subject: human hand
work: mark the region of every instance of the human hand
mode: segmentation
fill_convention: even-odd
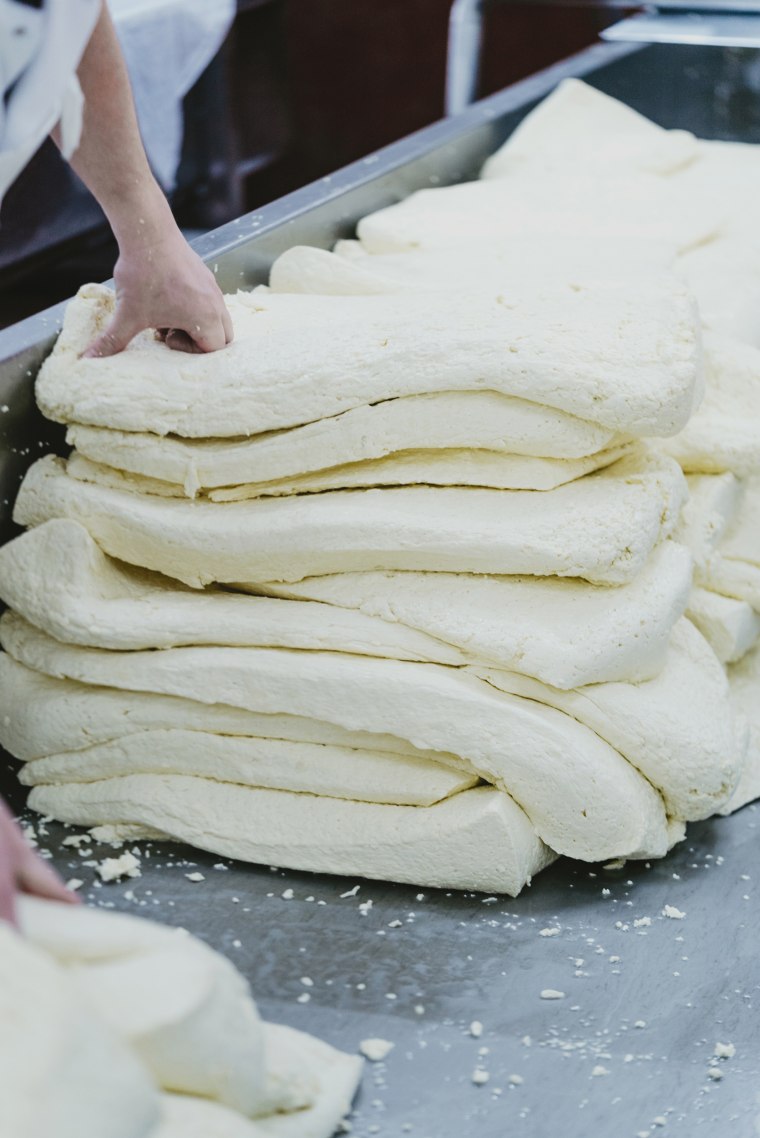
[[[114,273],[116,289],[116,310],[108,326],[83,353],[85,357],[111,356],[122,351],[136,334],[147,328],[155,328],[169,348],[189,352],[211,352],[225,347],[233,338],[232,323],[221,292],[213,275],[187,243],[179,230],[173,225],[156,240],[141,234],[140,239],[122,246]]]
[[[78,903],[79,899],[64,884],[55,872],[30,846],[15,822],[6,804],[0,798],[0,920],[5,920],[15,925],[15,897],[20,892],[56,901]]]

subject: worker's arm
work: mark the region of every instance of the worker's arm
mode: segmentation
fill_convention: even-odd
[[[78,898],[68,890],[52,868],[39,857],[25,839],[4,802],[0,798],[0,919],[15,923],[15,897],[20,892],[58,901],[77,902]]]
[[[232,338],[232,325],[221,294],[212,274],[190,248],[178,228],[165,197],[151,171],[141,142],[128,76],[111,17],[105,4],[79,65],[78,76],[85,99],[81,143],[69,162],[103,207],[120,249],[114,275],[117,294],[116,312],[107,330],[91,345],[85,355],[111,355],[122,350],[135,335],[143,329],[178,330],[166,340],[170,346],[209,352],[224,347]],[[178,333],[183,331],[193,344]]]

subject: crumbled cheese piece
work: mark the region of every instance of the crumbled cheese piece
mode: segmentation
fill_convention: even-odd
[[[388,928],[397,928],[402,927],[403,921],[396,919],[388,923]]]
[[[553,937],[559,935],[562,930],[558,927],[547,927],[539,930],[539,935],[543,937]]]
[[[473,1071],[471,1078],[474,1085],[484,1085],[490,1080],[490,1074],[486,1071],[481,1069],[477,1069]]]
[[[508,1078],[508,1083],[511,1085],[518,1086],[524,1084],[524,1079],[521,1075],[517,1074],[511,1074]]]
[[[414,1006],[414,1010],[415,1014],[419,1015],[423,1015],[425,1012],[425,1008],[423,1004],[418,1004]]]
[[[314,983],[313,979],[305,976],[300,978],[300,983],[306,987],[313,987]]]
[[[139,859],[132,852],[125,852],[118,858],[106,858],[97,865],[97,871],[102,881],[110,882],[126,876],[132,878],[141,875]]]
[[[645,927],[649,927],[652,923],[652,918],[645,916],[637,919],[634,919],[633,924],[635,928]]]
[[[369,1060],[373,1062],[382,1062],[396,1045],[392,1042],[381,1038],[369,1038],[362,1041],[359,1045],[359,1051]]]
[[[184,875],[189,881],[194,882],[200,882],[205,880],[205,876],[197,871],[190,873]]]
[[[662,915],[667,918],[680,920],[685,918],[686,913],[673,906],[666,904],[662,911]]]
[[[550,1000],[561,999],[565,998],[565,992],[547,988],[542,990],[540,993],[540,999]]]
[[[76,878],[70,878],[66,883],[67,888],[72,891],[76,891],[81,888],[84,883],[83,880]]]
[[[362,916],[366,916],[373,907],[373,899],[368,900],[359,904],[358,908]]]
[[[724,1044],[720,1042],[716,1042],[713,1053],[715,1058],[722,1059],[730,1059],[734,1057],[736,1053],[735,1045],[731,1043]]]
[[[708,1077],[716,1081],[717,1081],[723,1078],[723,1072],[720,1067],[714,1066],[709,1066],[707,1073]]]
[[[308,991],[300,994],[297,998],[297,1002],[304,1004],[310,1001],[311,997]]]
[[[360,889],[360,885],[356,885],[351,889],[341,894],[340,897],[341,899],[345,899],[353,897],[357,895]]]
[[[641,1029],[646,1027],[646,1021],[642,1020],[637,1020],[634,1024],[635,1029],[636,1028]]]
[[[483,1024],[479,1021],[475,1020],[471,1022],[469,1028],[469,1032],[471,1036],[475,1038],[479,1038],[482,1034],[483,1030]]]
[[[597,1065],[592,1069],[591,1076],[594,1077],[600,1077],[609,1075],[610,1071],[602,1065]]]
[[[282,898],[288,900],[293,899],[294,895],[294,892],[292,888],[288,888],[281,894]]]

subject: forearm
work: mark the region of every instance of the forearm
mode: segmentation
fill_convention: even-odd
[[[98,21],[80,62],[78,76],[85,99],[80,143],[69,163],[97,199],[105,213],[120,247],[148,244],[155,245],[167,230],[174,231],[175,227],[169,206],[150,169],[140,135],[127,71],[110,14],[104,2]]]
[[[111,18],[105,4],[80,62],[78,77],[84,96],[83,124],[80,143],[69,162],[104,209],[120,249],[114,272],[118,306],[108,326],[85,351],[88,356],[111,355],[124,349],[135,335],[147,328],[157,329],[169,347],[184,350],[214,351],[223,348],[233,337],[232,323],[221,293],[212,274],[188,245],[175,222],[166,198],[151,172],[140,136],[126,67]]]

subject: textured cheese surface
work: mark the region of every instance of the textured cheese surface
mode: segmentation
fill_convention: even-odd
[[[293,1137],[329,1138],[349,1105],[361,1072],[361,1062],[298,1032],[262,1025],[246,980],[229,961],[183,930],[168,929],[138,918],[24,898],[20,914],[22,930],[31,943],[52,956],[65,968],[64,983],[140,1060],[158,1087],[214,1100],[240,1115],[256,1117],[294,1111]],[[89,1078],[76,1089],[85,1100],[92,1092]],[[149,1138],[148,1128],[139,1133]]]
[[[477,668],[478,673],[503,690],[537,699],[565,711],[592,729],[624,755],[662,793],[669,815],[687,822],[712,815],[729,797],[740,775],[743,759],[743,740],[738,734],[731,710],[725,673],[706,641],[688,620],[681,620],[674,630],[664,668],[656,678],[644,682],[599,684],[567,692],[553,690],[527,677]]]
[[[169,730],[213,731],[225,735],[332,745],[343,748],[376,751],[422,760],[430,759],[450,766],[458,761],[452,754],[417,749],[409,742],[392,734],[348,730],[322,720],[287,714],[256,713],[221,703],[209,705],[187,699],[144,692],[125,691],[54,678],[23,666],[6,653],[0,653],[0,742],[20,760],[32,760],[60,752],[75,751],[144,731]]]
[[[501,177],[532,161],[545,161],[547,155],[558,165],[592,164],[601,166],[602,170],[626,168],[632,173],[643,172],[670,174],[689,166],[697,157],[700,145],[691,133],[681,130],[665,130],[623,103],[576,79],[567,78],[520,123],[504,145],[487,161],[483,172],[485,177]]]
[[[429,760],[329,745],[266,739],[247,739],[191,730],[161,729],[130,735],[85,749],[39,759],[25,767],[19,777],[24,785],[88,782],[131,774],[178,774],[197,775],[223,782],[361,801],[425,807],[475,785],[477,776]]]
[[[159,1116],[158,1094],[131,1051],[81,1002],[62,968],[50,956],[26,940],[6,922],[0,922],[0,1100],[2,1104],[2,1132],[9,1138],[41,1138],[49,1134],[61,1138],[79,1138],[94,1134],[101,1138],[149,1138]],[[23,898],[19,904],[22,916],[32,902]]]
[[[346,612],[325,604],[291,602],[209,589],[201,593],[155,574],[111,561],[78,522],[55,518],[0,548],[0,598],[26,619],[63,642],[110,649],[163,648],[186,644],[255,646],[331,650],[454,664],[465,661],[463,653],[426,634],[362,614]]]
[[[355,1056],[343,1053],[314,1037],[283,1025],[264,1024],[268,1063],[274,1062],[274,1067],[268,1067],[269,1085],[276,1091],[284,1087],[292,1093],[294,1082],[316,1084],[316,1096],[307,1108],[267,1114],[251,1122],[217,1103],[192,1096],[162,1095],[162,1121],[157,1133],[149,1138],[331,1138],[339,1130],[341,1121],[349,1111],[361,1070],[361,1061]]]
[[[696,587],[691,593],[687,608],[687,616],[707,640],[720,660],[725,663],[737,662],[753,647],[760,637],[760,614],[755,612],[747,602],[723,596],[709,590]]]
[[[378,460],[335,467],[288,481],[247,484],[211,491],[208,497],[219,502],[241,500],[258,497],[320,492],[336,489],[411,485],[468,486],[509,490],[531,490],[548,491],[609,466],[631,450],[623,445],[576,460],[524,457],[496,454],[481,450],[418,451],[397,453]]]
[[[672,627],[684,611],[691,585],[691,558],[684,548],[667,541],[657,548],[640,574],[629,585],[610,589],[571,579],[466,576],[438,573],[360,573],[311,578],[294,585],[269,587],[276,595],[314,599],[421,630],[463,650],[477,660],[537,677],[562,689],[605,680],[651,678],[662,668]]]
[[[728,674],[732,703],[737,714],[743,716],[747,724],[748,738],[747,756],[741,778],[734,794],[721,813],[729,814],[760,797],[760,702],[757,697],[760,686],[760,650],[756,647],[728,669]]]
[[[720,237],[685,253],[678,260],[675,270],[681,279],[686,283],[698,302],[703,325],[711,332],[760,348],[760,216],[756,238],[750,241],[740,236]]]
[[[477,240],[443,248],[369,254],[360,243],[340,241],[332,252],[309,246],[294,246],[276,258],[270,272],[269,287],[273,292],[318,293],[324,295],[368,295],[401,291],[445,291],[491,287],[515,300],[546,277],[566,283],[630,280],[638,276],[656,276],[672,270],[677,248],[669,241],[622,238],[595,243],[585,239],[538,235],[528,239],[518,236],[499,241]]]
[[[246,981],[227,960],[191,936],[123,915],[106,914],[83,907],[71,910],[39,904],[28,907],[21,920],[26,936],[63,960],[82,1001],[133,1048],[159,1087],[214,1098],[246,1115],[257,1114],[265,1082],[265,1046],[261,1023]]]
[[[633,451],[633,445],[606,450],[580,459],[568,460],[506,455],[482,450],[425,450],[397,453],[378,460],[333,467],[289,480],[239,484],[208,491],[207,498],[217,502],[236,501],[347,489],[425,485],[473,487],[509,490],[550,490],[606,467]],[[74,452],[67,460],[67,474],[79,480],[142,494],[166,497],[190,497],[183,486],[120,470],[112,466],[95,463]]]
[[[735,513],[725,531],[720,542],[720,553],[727,558],[744,561],[756,566],[760,566],[760,478],[744,481],[741,500]]]
[[[760,473],[760,348],[712,335],[705,336],[706,387],[704,401],[681,433],[657,444],[667,453],[676,459],[686,471],[710,473],[732,472],[740,477],[748,477]]]
[[[507,178],[468,182],[442,188],[418,190],[400,202],[368,215],[358,223],[357,234],[366,251],[376,254],[418,249],[425,251],[490,239],[497,243],[520,235],[546,239],[570,233],[593,241],[637,239],[673,242],[680,252],[690,249],[723,232],[726,204],[685,197],[676,181],[642,173],[634,179],[618,172],[600,178],[597,171],[553,170],[527,167]]]
[[[719,475],[692,475],[687,478],[688,494],[675,533],[677,540],[689,548],[698,569],[703,567],[713,556],[737,511],[742,497],[742,484],[729,472]]]
[[[33,525],[61,516],[79,521],[107,554],[199,587],[211,582],[296,581],[309,575],[372,570],[426,570],[448,572],[579,576],[597,583],[622,584],[631,581],[642,568],[656,544],[672,531],[685,491],[683,476],[674,462],[646,457],[625,459],[606,470],[549,492],[416,488],[336,492],[292,498],[218,504],[149,497],[81,482],[67,476],[64,461],[51,456],[37,462],[25,476],[13,515],[20,524]]]
[[[487,391],[462,393],[446,392],[388,400],[375,405],[362,407],[300,427],[245,439],[190,440],[76,425],[69,428],[67,439],[83,457],[130,472],[183,486],[191,497],[199,489],[294,477],[336,465],[373,460],[398,451],[473,448],[505,455],[579,459],[624,441],[605,428],[554,409]]]
[[[346,874],[425,885],[515,894],[554,857],[540,841],[523,813],[507,795],[489,787],[472,789],[427,809],[359,803],[222,784],[193,777],[136,775],[92,784],[34,788],[30,797],[33,808],[82,825],[94,825],[106,817],[117,823],[137,821],[218,854],[266,864],[277,858],[282,865],[295,869]]]
[[[80,359],[81,353],[110,315],[114,296],[103,286],[85,286],[68,306],[61,335],[37,378],[36,393],[41,410],[52,419],[127,430],[202,437],[230,437],[295,426],[384,399],[443,391],[494,391],[542,403],[621,432],[662,435],[676,433],[688,419],[701,366],[698,315],[686,291],[665,282],[661,287],[544,287],[533,296],[514,303],[496,292],[345,297],[303,296],[262,292],[240,293],[227,300],[236,339],[222,351],[196,355],[173,352],[147,332],[135,338],[125,351],[110,358]]]
[[[64,643],[125,650],[198,644],[331,650],[398,659],[455,664],[483,661],[527,673],[564,688],[605,680],[650,678],[662,667],[671,629],[684,610],[691,587],[691,558],[685,548],[666,541],[657,547],[642,571],[629,585],[611,589],[574,579],[458,575],[439,573],[360,573],[311,578],[297,585],[260,587],[268,596],[238,594],[211,588],[200,593],[151,573],[114,562],[103,553],[80,524],[58,518],[33,529],[0,549],[0,598],[31,623]]]
[[[61,645],[9,612],[0,620],[3,648],[27,666],[54,676],[133,690],[175,695],[205,703],[227,702],[252,711],[280,714],[284,712],[334,722],[345,729],[383,732],[389,723],[418,748],[452,751],[465,761],[468,769],[505,790],[522,806],[539,835],[554,851],[591,860],[626,854],[656,857],[667,849],[667,824],[662,801],[652,787],[611,747],[589,729],[563,713],[528,699],[502,694],[475,677],[436,666],[327,653],[302,653],[284,650],[213,648],[183,648],[154,652],[115,653]],[[95,821],[144,821],[148,819],[111,819],[104,816]]]

